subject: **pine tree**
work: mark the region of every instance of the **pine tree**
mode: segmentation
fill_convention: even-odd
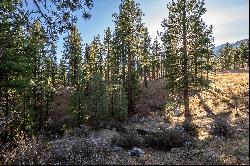
[[[1,111],[0,116],[1,120],[0,137],[1,141],[8,141],[12,140],[16,133],[20,131],[32,131],[34,122],[32,114],[33,112],[31,100],[32,98],[32,89],[31,85],[32,71],[32,58],[34,58],[32,53],[37,49],[29,44],[32,42],[28,36],[27,32],[23,28],[26,22],[27,24],[27,19],[22,16],[22,10],[17,10],[21,2],[4,1],[0,3],[0,14],[1,12],[0,21],[0,75],[0,107]]]
[[[60,62],[58,68],[58,73],[57,71],[58,78],[60,85],[65,86],[67,85],[67,66],[65,57],[62,57],[60,60]]]
[[[224,70],[229,70],[231,69],[231,65],[233,61],[232,60],[232,52],[231,54],[232,49],[232,45],[227,42],[224,48],[221,50],[220,55],[220,59],[221,69]]]
[[[77,19],[74,17],[75,11],[87,7],[91,8],[93,4],[91,0],[79,1],[70,2],[68,1],[63,3],[54,1],[40,1],[32,0],[29,4],[25,1],[13,0],[3,0],[0,4],[0,79],[0,109],[4,111],[0,113],[2,125],[0,131],[1,139],[10,140],[18,131],[38,131],[43,127],[43,123],[47,116],[49,103],[52,97],[51,95],[56,84],[56,73],[57,69],[56,60],[55,44],[58,33],[70,28]],[[84,9],[82,13],[84,18],[89,18],[89,14]],[[27,7],[31,3],[35,4],[32,9]]]
[[[5,41],[6,48],[1,52],[0,63],[0,106],[1,112],[0,116],[2,125],[1,124],[0,135],[4,142],[5,141],[11,140],[16,133],[18,129],[25,131],[32,131],[32,126],[33,120],[31,116],[32,112],[31,104],[29,101],[31,93],[30,84],[31,73],[32,71],[30,58],[26,55],[32,50],[26,46],[28,41],[25,37],[24,33],[19,29],[15,32],[10,33],[12,25],[3,26],[3,24],[0,24],[2,30],[0,34],[0,39]],[[2,45],[0,47],[3,48]]]
[[[85,121],[88,116],[89,112],[88,108],[89,110],[88,104],[92,104],[90,103],[88,103],[88,97],[90,97],[85,94],[86,88],[86,84],[87,80],[85,79],[86,77],[86,73],[84,69],[83,65],[80,65],[78,69],[78,82],[76,90],[73,93],[70,99],[70,103],[68,108],[69,112],[70,112],[75,116],[79,123]]]
[[[68,65],[69,69],[68,74],[71,87],[72,86],[77,86],[78,82],[77,80],[78,76],[79,67],[82,59],[81,56],[82,52],[81,39],[80,34],[76,26],[74,26],[71,30],[69,35],[63,40],[65,40],[64,47],[65,48],[64,53],[65,59],[68,60],[69,66]]]
[[[185,118],[187,123],[189,124],[191,120],[191,113],[189,107],[189,92],[192,84],[194,80],[197,81],[197,79],[190,79],[193,78],[197,78],[194,73],[192,68],[194,64],[197,71],[198,63],[198,58],[202,64],[206,59],[209,63],[210,50],[211,48],[210,44],[211,37],[209,36],[212,31],[206,27],[204,22],[200,17],[207,11],[204,7],[204,1],[190,0],[177,0],[177,2],[172,1],[168,5],[169,13],[168,20],[164,20],[162,24],[165,30],[163,34],[162,39],[164,46],[164,53],[166,60],[166,71],[167,87],[174,92],[182,92],[183,96],[183,101],[185,108]],[[197,47],[202,49],[202,54],[198,54],[198,51],[196,52]],[[201,78],[204,68],[205,70],[203,63],[200,72],[201,70]],[[202,35],[198,38],[197,37],[198,35]]]
[[[110,79],[110,74],[111,62],[112,54],[111,56],[112,52],[112,32],[109,26],[106,31],[105,29],[105,34],[103,43],[105,58],[105,79],[109,81]]]
[[[213,42],[212,31],[212,26],[208,27],[205,24],[202,19],[200,20],[195,20],[191,23],[191,27],[193,31],[191,35],[194,39],[190,42],[191,48],[189,52],[190,59],[191,63],[191,73],[195,73],[189,77],[191,77],[190,85],[194,87],[198,90],[199,88],[203,88],[206,84],[206,80],[208,79],[208,75],[209,73],[212,69],[211,59],[213,55],[212,56],[212,51],[214,46],[212,42]],[[203,75],[203,73],[206,73],[206,79]]]
[[[130,117],[135,111],[134,106],[134,99],[132,98],[136,96],[132,88],[138,88],[138,82],[136,78],[135,62],[136,58],[136,47],[137,49],[139,44],[137,35],[142,25],[141,21],[142,13],[140,9],[138,4],[137,4],[132,0],[123,0],[119,8],[119,15],[114,13],[115,21],[115,31],[114,42],[116,43],[114,47],[115,49],[115,53],[117,56],[117,63],[116,67],[121,67],[121,77],[123,84],[127,91],[128,95],[128,113]],[[125,73],[127,69],[127,74]]]
[[[233,60],[232,65],[234,67],[232,67],[234,70],[237,69],[237,63],[239,59],[239,53],[238,55],[239,52],[237,48],[232,48],[231,52],[232,56],[232,62]]]
[[[128,102],[126,93],[124,89],[117,81],[114,77],[115,76],[111,76],[112,78],[108,86],[108,93],[109,107],[109,111],[107,119],[112,119],[120,121],[125,120],[127,116]]]
[[[85,70],[86,70],[88,74],[87,75],[88,78],[86,79],[90,80],[92,76],[96,73],[99,73],[100,76],[103,76],[103,70],[104,72],[103,63],[103,47],[100,40],[100,36],[98,34],[91,43],[91,44],[86,46],[85,51],[85,60],[84,62],[85,66]]]
[[[95,37],[93,43],[93,47],[90,48],[91,53],[95,53],[96,60],[95,63],[96,61],[95,67],[96,65],[95,70],[98,74],[99,72],[99,74],[102,78],[104,74],[103,73],[104,69],[103,71],[103,58],[104,54],[103,56],[104,52],[103,54],[104,51],[103,46],[100,40],[100,35],[97,35],[97,37]]]
[[[241,67],[244,67],[244,64],[247,63],[249,69],[249,40],[246,41],[248,42],[245,42],[241,43],[240,47],[239,50],[240,48],[240,53]]]
[[[48,116],[49,108],[50,103],[53,99],[55,91],[57,88],[57,82],[56,84],[57,78],[57,71],[56,54],[56,47],[53,42],[52,47],[50,47],[46,56],[44,60],[44,68],[43,72],[44,78],[44,86],[43,84],[44,90],[45,114],[44,120],[46,121],[48,120]]]
[[[161,59],[161,55],[160,50],[161,52],[160,44],[157,38],[155,38],[154,42],[153,42],[151,50],[152,50],[151,61],[151,67],[152,77],[153,81],[154,79],[158,79],[159,77],[160,65]]]
[[[147,86],[147,80],[150,73],[149,74],[150,60],[150,56],[149,58],[150,50],[151,39],[148,32],[148,31],[146,27],[144,27],[143,30],[142,41],[141,46],[142,50],[141,59],[141,65],[143,70],[144,84],[146,88]]]
[[[57,82],[57,76],[58,68],[57,63],[56,48],[57,48],[55,44],[56,43],[52,43],[48,54],[49,67],[51,79],[53,87],[56,87],[57,83],[56,80]]]
[[[165,68],[165,78],[167,83],[166,88],[171,91],[176,93],[180,93],[181,91],[181,84],[180,80],[181,76],[180,66],[180,51],[177,46],[178,38],[178,34],[175,29],[174,26],[175,21],[174,21],[173,17],[169,17],[169,21],[165,19],[162,23],[163,29],[164,27],[164,32],[162,35],[161,39],[163,43],[163,53],[162,53],[165,58],[164,64]]]
[[[95,63],[95,57],[91,57],[90,54],[91,56],[90,51],[90,47],[87,43],[85,47],[84,58],[84,69],[86,73],[85,77],[87,80],[91,80],[90,79],[94,71]]]
[[[32,58],[32,81],[33,83],[32,88],[33,110],[33,114],[35,122],[35,130],[38,131],[42,129],[44,121],[45,121],[45,112],[46,114],[44,101],[45,97],[45,86],[46,88],[48,82],[47,79],[49,77],[45,77],[46,63],[46,53],[45,48],[46,38],[45,34],[44,29],[39,21],[35,21],[30,30],[30,41],[31,39],[30,47],[34,48],[32,54],[31,52]]]
[[[91,91],[91,95],[89,97],[89,107],[90,117],[91,117],[98,121],[107,119],[108,113],[108,103],[107,88],[105,82],[104,83],[99,73],[95,73],[92,78],[91,81],[90,87]]]

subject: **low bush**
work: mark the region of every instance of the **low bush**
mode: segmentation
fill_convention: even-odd
[[[47,159],[46,164],[50,164],[57,165],[57,164],[64,165],[78,165],[101,164],[101,165],[105,163],[105,158],[109,155],[111,151],[110,146],[101,140],[93,137],[94,138],[87,138],[74,140],[61,140],[61,142],[54,143],[51,149],[48,150],[48,155]]]
[[[41,157],[45,148],[44,144],[42,140],[35,137],[30,138],[26,137],[24,133],[18,133],[15,140],[15,144],[12,148],[6,149],[2,155],[3,155],[3,164],[6,165],[34,165],[39,164],[37,165],[43,164],[42,157]]]
[[[198,132],[199,134],[198,130],[198,126],[192,123],[188,123],[185,121],[182,126],[185,132],[186,132],[191,136],[195,137],[198,136]]]
[[[134,147],[138,147],[142,145],[143,143],[143,139],[140,135],[135,132],[131,132],[133,133],[123,133],[118,136],[115,136],[112,140],[112,144],[113,144],[120,147],[125,148],[126,148],[130,149]]]
[[[166,151],[168,151],[172,149],[173,148],[177,148],[183,146],[186,141],[186,138],[184,134],[180,131],[176,129],[170,129],[163,131],[149,134],[146,136],[145,137],[145,142],[146,146],[155,148],[160,149]]]
[[[216,119],[215,119],[212,125],[211,130],[211,134],[218,136],[227,138],[228,137],[231,135],[232,135],[232,128],[229,123],[225,120],[220,118]]]

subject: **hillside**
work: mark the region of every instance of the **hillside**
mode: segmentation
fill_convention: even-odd
[[[218,55],[223,48],[224,48],[226,44],[225,43],[218,46],[215,47],[213,51],[215,55],[217,55],[218,57]],[[233,48],[239,48],[240,44],[248,41],[250,39],[242,39],[244,40],[237,41],[233,43],[229,43],[232,44]]]
[[[164,80],[159,80],[149,81],[149,88],[143,88],[141,99],[137,103],[137,114],[129,120],[123,123],[115,123],[107,125],[104,129],[95,130],[86,124],[78,125],[65,109],[67,106],[67,100],[70,93],[68,90],[60,90],[50,108],[50,120],[54,123],[52,128],[68,125],[60,136],[47,139],[48,136],[42,134],[38,137],[28,139],[20,135],[20,139],[16,148],[6,150],[8,145],[2,149],[3,157],[1,164],[249,164],[249,75],[248,71],[229,71],[208,76],[211,81],[211,88],[190,97],[190,107],[192,111],[193,119],[193,124],[200,126],[196,129],[197,133],[185,133],[181,127],[184,117],[182,108],[179,108],[179,112],[165,112],[163,108],[167,93],[163,88],[165,83]],[[222,124],[222,130],[219,132],[229,134],[226,136],[217,136],[211,133],[214,123]],[[138,156],[134,156],[131,150],[134,146],[141,149]],[[164,138],[159,147],[152,146],[158,143],[155,140],[160,138],[163,133]],[[153,133],[162,133],[157,135]]]

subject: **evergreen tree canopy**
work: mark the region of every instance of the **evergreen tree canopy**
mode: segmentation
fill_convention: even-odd
[[[174,92],[179,92],[183,93],[183,100],[185,107],[185,116],[188,121],[190,121],[189,98],[189,91],[193,82],[196,84],[198,79],[198,70],[200,69],[199,79],[203,79],[202,73],[205,68],[201,66],[204,62],[209,61],[211,54],[211,50],[212,46],[211,44],[212,36],[211,38],[212,28],[207,28],[201,17],[205,14],[206,10],[204,7],[204,0],[200,1],[196,0],[176,0],[178,1],[173,1],[168,4],[169,14],[168,19],[163,21],[162,24],[165,30],[162,36],[162,39],[164,47],[164,52],[166,59],[166,75],[167,87]]]

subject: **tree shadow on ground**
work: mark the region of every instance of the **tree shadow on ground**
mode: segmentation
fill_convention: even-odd
[[[213,112],[211,108],[207,105],[205,101],[200,94],[201,93],[197,93],[198,99],[199,97],[200,102],[202,105],[202,106],[207,113],[208,115],[206,116],[213,118],[214,120],[216,116]]]

